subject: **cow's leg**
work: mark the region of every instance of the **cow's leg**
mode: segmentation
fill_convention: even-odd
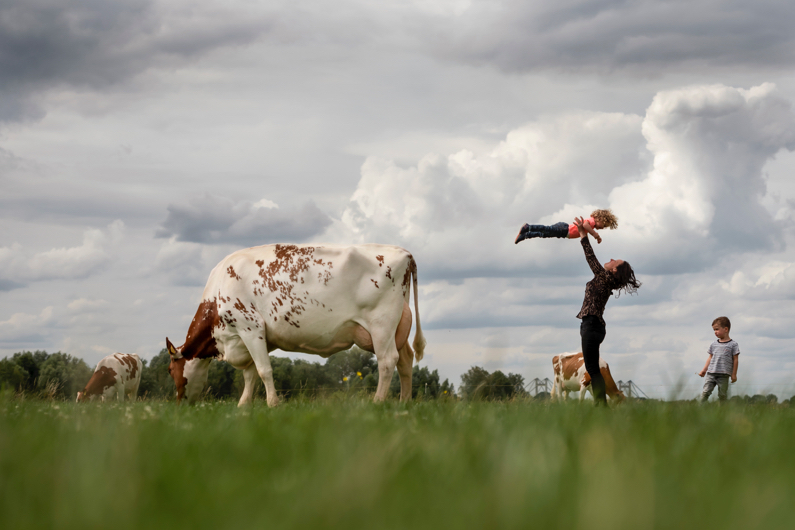
[[[247,349],[256,367],[257,372],[262,380],[266,390],[267,402],[270,407],[278,405],[279,399],[277,395],[273,378],[273,372],[267,348],[267,344],[262,331],[258,330],[250,332],[239,332],[240,338]]]
[[[117,401],[122,402],[125,400],[125,391],[124,384],[122,383],[117,383],[116,388]]]
[[[395,368],[400,356],[395,344],[394,335],[394,330],[387,333],[383,333],[378,336],[372,333],[373,337],[373,343],[378,364],[379,374],[379,379],[377,389],[374,398],[374,402],[385,401],[387,394]]]
[[[399,351],[399,357],[397,363],[397,368],[400,380],[401,390],[400,401],[407,401],[411,400],[412,394],[412,368],[414,355],[407,341],[406,344]]]
[[[243,370],[244,382],[244,388],[238,404],[238,407],[246,406],[251,404],[253,400],[254,387],[257,374],[257,366],[253,362]]]

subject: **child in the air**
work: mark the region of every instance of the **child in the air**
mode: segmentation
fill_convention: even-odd
[[[569,224],[564,222],[560,222],[553,225],[532,225],[526,224],[522,226],[515,240],[515,245],[524,239],[537,238],[553,238],[551,237],[564,238],[579,239],[579,232],[577,226],[573,223]],[[583,226],[587,232],[595,238],[598,243],[601,243],[601,238],[595,230],[607,228],[614,229],[619,225],[617,219],[610,209],[597,209],[591,213],[591,217],[584,221]]]

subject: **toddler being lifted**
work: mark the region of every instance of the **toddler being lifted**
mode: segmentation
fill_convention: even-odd
[[[561,238],[579,239],[579,232],[577,226],[573,223],[569,224],[564,222],[560,222],[553,225],[532,225],[526,224],[522,226],[515,240],[515,245],[524,239],[537,238],[550,238],[554,237]],[[595,230],[607,228],[614,229],[618,227],[618,221],[615,215],[608,209],[597,209],[592,212],[590,218],[584,220],[583,227],[587,233],[593,236],[599,244],[601,242],[601,238]]]

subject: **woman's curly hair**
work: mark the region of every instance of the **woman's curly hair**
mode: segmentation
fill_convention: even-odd
[[[614,215],[610,209],[598,209],[591,212],[591,217],[595,220],[600,221],[604,228],[615,229],[618,227],[618,218]]]
[[[617,289],[616,297],[619,297],[622,290],[630,295],[636,293],[638,289],[642,284],[635,277],[634,271],[628,262],[625,261],[617,267],[614,273],[617,286],[615,289]]]

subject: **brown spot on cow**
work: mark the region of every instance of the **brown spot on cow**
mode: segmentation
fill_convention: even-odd
[[[230,277],[236,280],[240,280],[242,278],[235,272],[234,267],[230,265],[227,269],[227,273],[231,276]]]
[[[404,277],[402,283],[402,288],[404,295],[407,293],[410,286],[410,282],[412,277],[412,273],[414,273],[416,278],[416,264],[411,254],[408,254],[409,262],[405,272]]]
[[[180,349],[181,355],[187,359],[198,358],[216,358],[220,356],[215,339],[212,335],[214,327],[222,327],[223,321],[218,312],[216,299],[203,301],[199,306],[195,316],[188,331],[186,341]],[[226,324],[230,324],[236,321],[231,318],[226,318]],[[231,311],[226,312],[231,315]]]
[[[115,385],[117,381],[117,374],[112,368],[104,366],[100,366],[93,374],[86,386],[82,392],[82,398],[85,399],[92,395],[102,395],[106,389]]]
[[[394,284],[394,279],[391,274],[391,266],[387,266],[387,267],[385,275],[388,279],[392,280],[393,286]]]
[[[378,283],[376,280],[372,279],[369,281],[373,282],[376,288],[379,288]]]
[[[138,363],[135,357],[131,355],[127,354],[115,354],[114,357],[121,363],[127,366],[129,374],[129,379],[134,379],[138,371]]]
[[[379,267],[383,266],[384,262],[384,256],[382,255],[377,255],[376,258],[379,264]]]

